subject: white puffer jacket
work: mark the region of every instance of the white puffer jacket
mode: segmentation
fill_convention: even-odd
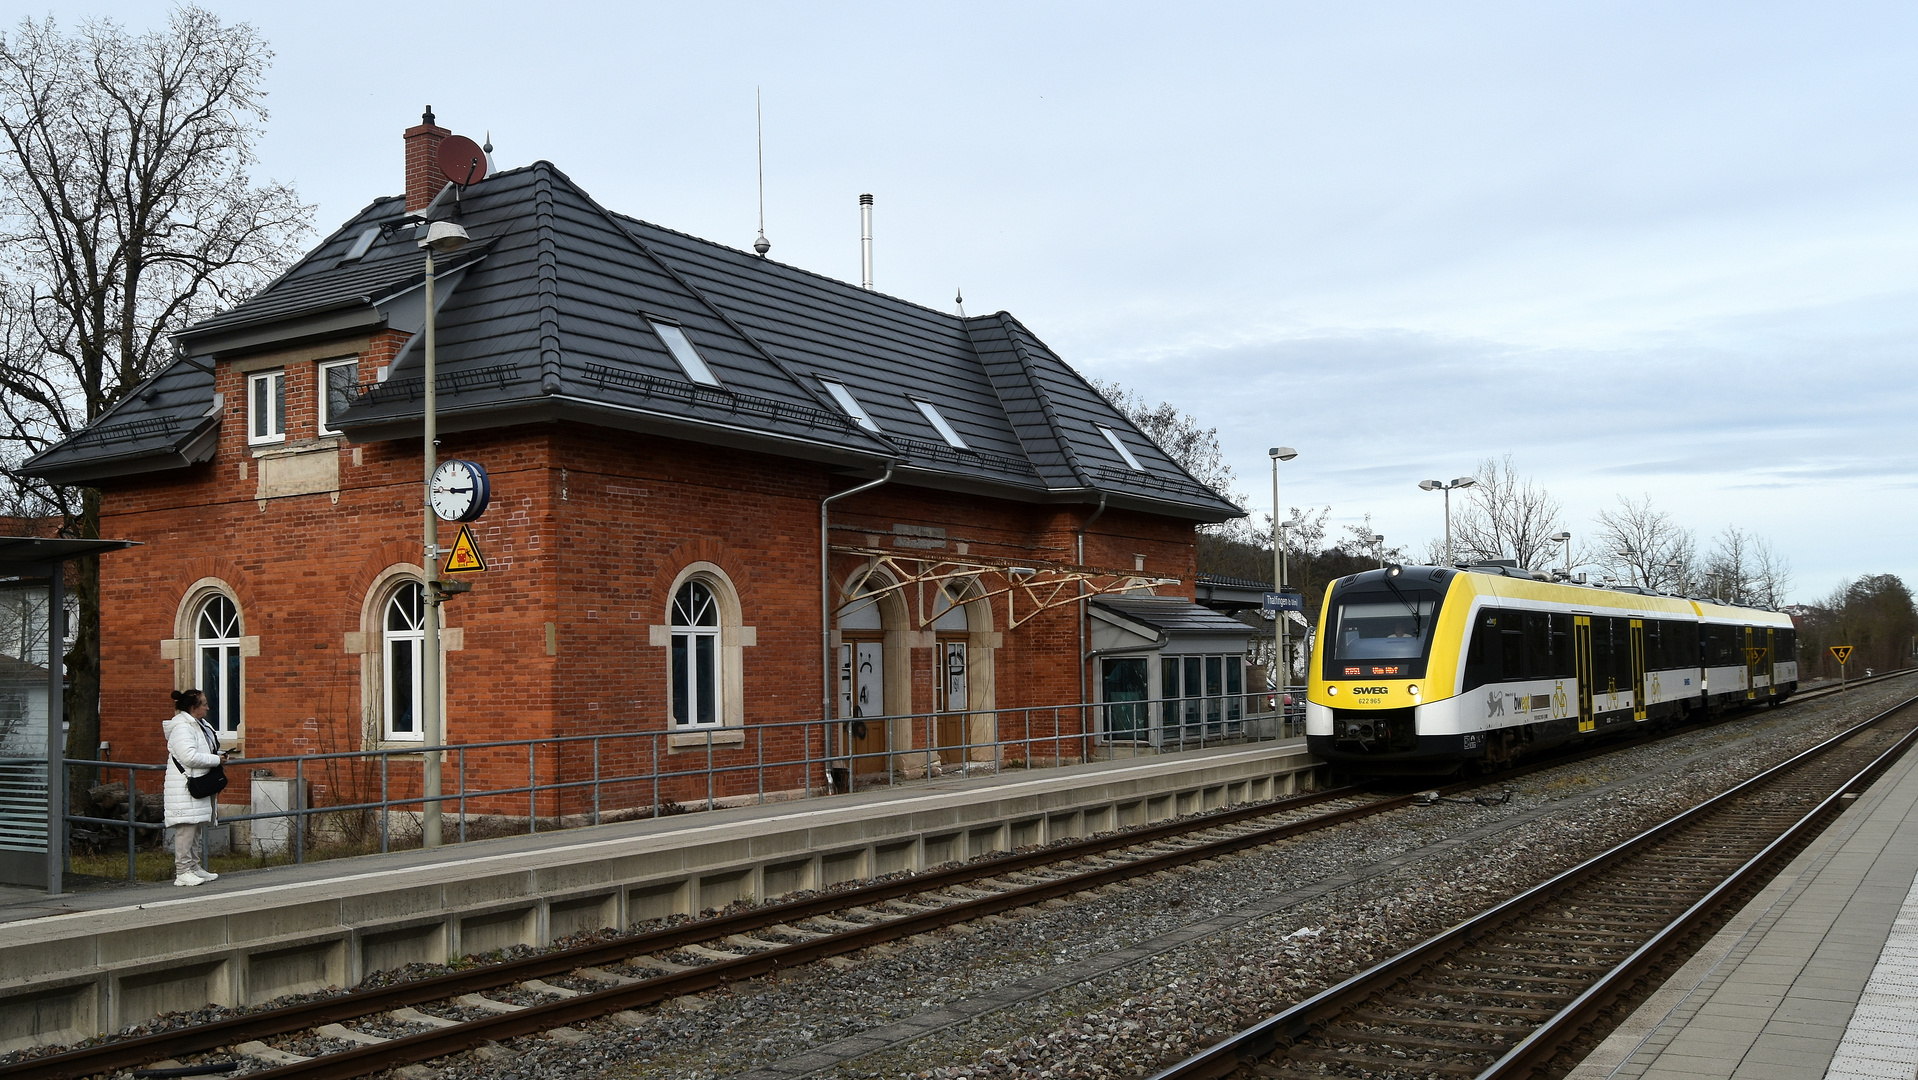
[[[214,797],[195,799],[188,793],[186,781],[188,775],[201,775],[223,762],[217,752],[220,745],[218,736],[212,725],[185,712],[177,713],[162,724],[169,752],[164,790],[164,824],[168,826],[215,821]],[[185,774],[174,763],[175,758],[186,770]]]

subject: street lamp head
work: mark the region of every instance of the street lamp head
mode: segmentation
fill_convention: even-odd
[[[1571,538],[1572,534],[1568,532],[1561,532],[1553,535],[1550,539],[1555,542],[1568,542]]]
[[[1374,534],[1371,538],[1372,542],[1376,544],[1382,544],[1386,538],[1381,534]]]
[[[1293,447],[1280,446],[1268,449],[1269,457],[1279,461],[1288,461],[1294,459],[1298,453]]]
[[[1442,490],[1445,486],[1441,481],[1428,479],[1419,482],[1418,487],[1423,490],[1429,491],[1436,490]]]
[[[1468,488],[1476,486],[1477,482],[1475,478],[1471,477],[1454,478],[1449,487],[1456,488]]]
[[[436,253],[444,254],[458,250],[470,242],[471,238],[464,228],[455,222],[447,221],[433,221],[427,228],[425,236],[419,240],[420,246],[429,248]]]

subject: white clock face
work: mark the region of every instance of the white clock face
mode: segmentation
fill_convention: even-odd
[[[484,471],[472,463],[459,460],[448,460],[435,470],[431,487],[430,499],[434,512],[439,518],[449,521],[471,521],[483,511],[487,483]]]

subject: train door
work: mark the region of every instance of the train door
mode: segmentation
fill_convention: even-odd
[[[1647,720],[1647,689],[1644,624],[1642,619],[1631,619],[1630,624],[1630,647],[1631,681],[1634,697],[1634,720],[1641,722]]]
[[[1759,695],[1760,681],[1766,673],[1762,663],[1769,653],[1759,629],[1747,626],[1744,630],[1746,675],[1745,679],[1747,700],[1755,700]]]
[[[840,649],[840,716],[846,720],[846,742],[848,751],[853,757],[853,772],[859,774],[887,771],[888,766],[887,752],[889,745],[886,721],[865,719],[884,715],[884,649],[882,640],[855,640],[846,640]]]
[[[1594,731],[1596,726],[1593,708],[1593,684],[1594,678],[1591,643],[1592,629],[1590,615],[1576,615],[1574,619],[1574,649],[1576,661],[1576,676],[1578,692],[1578,730],[1582,733]]]

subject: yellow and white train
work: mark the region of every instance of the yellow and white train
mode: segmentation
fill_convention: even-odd
[[[1309,750],[1346,772],[1370,774],[1445,774],[1473,762],[1495,767],[1543,748],[1740,707],[1782,701],[1797,689],[1796,640],[1788,615],[1652,593],[1539,580],[1535,573],[1505,565],[1482,565],[1463,570],[1426,566],[1392,566],[1339,579],[1326,592],[1309,681],[1306,726]]]

